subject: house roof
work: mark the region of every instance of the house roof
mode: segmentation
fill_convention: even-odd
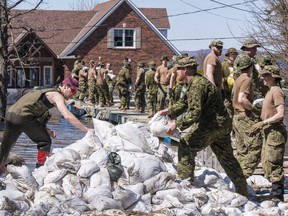
[[[167,16],[167,12],[165,8],[138,8],[129,0],[112,0],[98,4],[90,11],[79,11],[57,10],[37,10],[27,13],[29,11],[21,10],[12,10],[12,15],[23,14],[12,20],[14,39],[23,32],[23,27],[36,30],[37,34],[51,49],[57,56],[64,57],[70,54],[76,48],[115,10],[124,2],[127,2],[132,8],[165,42],[173,49],[177,51],[175,47],[167,41],[164,37],[157,29],[169,29],[170,27],[169,21]]]

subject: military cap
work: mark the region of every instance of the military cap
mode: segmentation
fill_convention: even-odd
[[[153,61],[149,61],[148,66],[149,64],[149,68],[155,68],[156,67],[156,63]]]
[[[98,66],[105,66],[105,63],[101,61],[98,63]]]
[[[163,57],[159,60],[163,61],[164,60],[169,61],[169,58],[166,56],[161,56]]]
[[[248,38],[246,39],[245,39],[241,48],[242,51],[244,48],[262,47],[261,46],[254,38]]]
[[[234,63],[234,65],[242,71],[243,70],[247,68],[253,64],[254,63],[253,59],[246,54],[245,53],[241,53],[243,54],[238,55]]]
[[[95,63],[95,61],[94,60],[90,60],[89,63],[90,64],[94,65]]]
[[[256,56],[256,62],[262,67],[266,66],[267,65],[272,65],[272,58],[268,55],[264,54],[262,55]]]
[[[223,47],[223,42],[217,39],[214,40],[210,43],[209,48],[213,47],[211,46]]]
[[[129,62],[124,62],[124,67],[130,67],[131,65],[131,63]]]
[[[188,53],[181,53],[181,55],[179,56],[184,57],[188,57],[189,56]]]
[[[237,56],[238,54],[238,53],[236,49],[232,47],[230,48],[228,48],[226,53],[225,56],[227,56],[231,53],[236,53]]]
[[[185,57],[180,59],[179,58],[179,62],[178,60],[176,67],[177,65],[177,68],[192,66],[196,66],[197,67],[198,65],[196,61],[193,57]]]
[[[142,67],[144,67],[144,63],[143,62],[139,62],[138,61],[137,66]]]
[[[282,79],[280,75],[280,68],[278,66],[274,65],[266,65],[262,71],[260,72],[261,76],[263,74],[270,74],[272,77]]]

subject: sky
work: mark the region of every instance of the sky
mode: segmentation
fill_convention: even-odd
[[[137,7],[144,8],[166,8],[168,15],[170,24],[170,28],[168,31],[168,40],[180,51],[192,51],[196,50],[207,49],[213,39],[221,39],[224,43],[224,48],[235,47],[238,51],[240,48],[242,43],[247,35],[247,30],[250,26],[247,21],[252,19],[251,13],[244,3],[245,0],[131,0]],[[71,10],[71,3],[76,0],[44,0],[46,2],[39,8],[43,9],[56,10]],[[23,3],[16,9],[29,9],[35,0],[26,0],[31,4]],[[261,4],[261,0],[252,0],[257,4]]]

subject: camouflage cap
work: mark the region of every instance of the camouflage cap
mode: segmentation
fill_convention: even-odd
[[[280,75],[280,68],[278,66],[274,65],[266,65],[262,71],[260,72],[261,76],[263,74],[270,74],[272,77],[282,79],[282,77]]]
[[[244,48],[262,47],[261,46],[254,38],[248,38],[246,39],[245,39],[241,48],[242,51]]]
[[[105,66],[105,63],[101,61],[99,61],[98,66]]]
[[[137,66],[142,67],[144,67],[144,63],[143,62],[139,62],[138,61]]]
[[[179,56],[184,57],[188,57],[189,56],[188,53],[181,53],[181,55]]]
[[[149,61],[148,66],[149,64],[149,68],[155,68],[156,67],[156,63],[153,61]]]
[[[90,60],[89,63],[90,64],[94,65],[95,63],[95,61],[94,60]]]
[[[169,61],[169,58],[166,56],[161,56],[163,57],[159,60],[163,61],[164,60]]]
[[[210,43],[209,48],[213,47],[211,46],[223,47],[223,42],[220,40],[216,39],[214,40]]]
[[[230,47],[232,48],[228,48],[226,53],[225,56],[227,56],[231,53],[236,53],[237,56],[238,54],[238,53],[236,49],[237,48]]]
[[[193,66],[197,67],[198,65],[196,61],[193,57],[185,57],[180,59],[179,58],[179,62],[178,60],[176,67],[177,65],[177,68],[179,68],[191,66],[193,67]]]
[[[252,58],[247,55],[248,54],[243,53],[239,55],[238,55],[236,59],[235,60],[234,64],[237,68],[241,70],[241,71],[249,67],[254,63]]]
[[[262,55],[256,56],[256,62],[262,67],[266,66],[267,65],[272,65],[272,58],[268,55],[264,54]]]

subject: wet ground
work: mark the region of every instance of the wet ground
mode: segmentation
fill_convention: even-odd
[[[64,119],[56,108],[51,109],[52,117],[49,122],[48,125],[49,128],[56,132],[57,137],[54,139],[52,139],[52,148],[62,148],[84,137],[85,133],[78,129],[74,127],[68,122]],[[35,168],[36,159],[37,155],[37,148],[36,144],[31,141],[23,132],[14,147],[11,151],[23,157],[27,165],[31,170]],[[91,128],[93,128],[92,118],[81,117],[80,120],[80,121]],[[0,140],[2,140],[3,133],[0,129]]]

